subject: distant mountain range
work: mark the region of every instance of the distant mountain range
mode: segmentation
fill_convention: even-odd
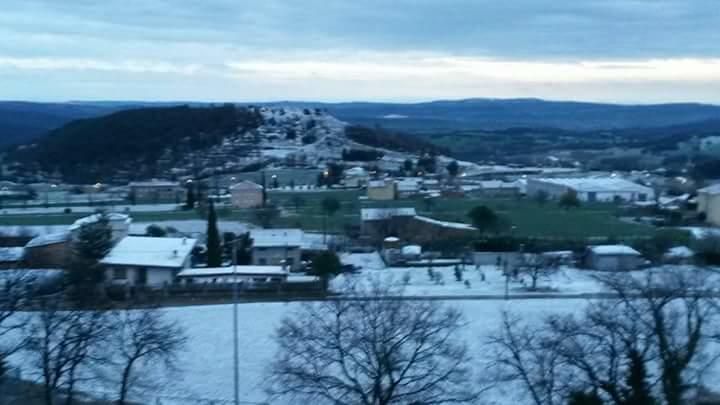
[[[397,103],[351,102],[345,103],[295,102],[251,103],[238,103],[247,104],[304,108],[322,108],[337,118],[350,123],[368,126],[378,125],[386,128],[411,132],[430,133],[437,131],[472,130],[495,130],[511,128],[553,128],[577,131],[608,130],[691,126],[697,123],[720,120],[720,106],[704,104],[688,103],[645,105],[625,105],[577,102],[549,101],[537,99],[466,99],[405,104]],[[159,107],[185,104],[193,106],[206,106],[210,103],[111,101],[101,102],[42,103],[22,102],[0,102],[0,147],[9,145],[29,142],[73,120],[101,116],[125,109],[152,106]]]
[[[653,128],[678,125],[701,121],[720,119],[720,106],[691,103],[644,105],[626,105],[578,102],[548,101],[537,99],[468,99],[453,101],[438,101],[410,104],[382,103],[296,103],[302,105],[324,108],[339,119],[362,125],[380,125],[384,127],[415,132],[425,132],[455,130],[494,130],[520,127],[531,128],[554,128],[580,131],[637,128]]]

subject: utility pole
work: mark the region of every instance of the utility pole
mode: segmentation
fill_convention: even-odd
[[[237,266],[237,244],[238,240],[237,239],[233,241],[233,250],[232,248],[233,260],[233,354],[234,378],[233,382],[234,392],[234,405],[240,405],[239,396],[239,361],[238,338],[238,289]]]

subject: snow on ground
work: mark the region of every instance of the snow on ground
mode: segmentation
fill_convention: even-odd
[[[419,267],[386,267],[378,252],[344,254],[340,256],[342,264],[353,264],[362,270],[358,273],[341,275],[333,280],[331,287],[339,293],[350,283],[378,280],[402,287],[405,295],[412,296],[504,296],[506,279],[500,269],[493,265],[481,266],[477,267],[473,265],[459,266],[462,274],[462,281],[456,281],[455,266],[433,266],[434,279],[431,279],[427,266]],[[594,294],[607,292],[595,278],[598,274],[606,276],[612,273],[580,269],[562,266],[554,273],[539,278],[537,284],[538,291],[528,291],[532,281],[529,276],[520,274],[516,279],[511,279],[509,286],[509,295],[555,294],[560,295]],[[698,271],[698,268],[691,266],[664,266],[647,270],[629,272],[636,277],[646,277],[650,271],[656,274],[671,271]],[[713,271],[710,275],[712,282],[720,284],[720,273]]]
[[[405,295],[414,296],[465,296],[488,295],[500,296],[504,294],[506,280],[501,271],[493,265],[476,267],[468,265],[462,273],[462,281],[457,281],[455,275],[455,266],[433,267],[434,279],[430,278],[428,267],[401,267],[375,268],[368,266],[362,266],[364,270],[357,274],[342,275],[333,280],[332,286],[336,291],[341,292],[348,282],[365,282],[371,280],[380,280],[384,283],[391,283],[402,287]],[[562,294],[573,294],[596,293],[603,291],[599,283],[592,278],[593,272],[571,268],[562,268],[556,273],[549,277],[544,277],[538,281],[539,294],[555,293]],[[511,295],[531,293],[524,287],[531,287],[529,278],[520,276],[518,280],[510,280],[509,291]],[[342,262],[355,264],[355,259],[348,261],[346,259]],[[469,281],[469,286],[464,282]]]
[[[181,374],[165,385],[157,395],[165,395],[195,399],[184,402],[177,399],[167,403],[182,404],[196,403],[198,399],[231,400],[233,395],[232,380],[233,373],[232,334],[232,305],[204,306],[167,309],[168,315],[183,324],[189,332],[188,350],[181,358]],[[240,400],[250,403],[260,403],[266,400],[262,387],[264,372],[276,349],[272,336],[281,319],[299,307],[301,303],[259,303],[239,305],[240,329]],[[510,310],[521,313],[529,319],[540,319],[544,314],[577,311],[584,307],[584,301],[575,299],[555,300],[535,299],[506,301],[498,300],[470,301],[454,301],[447,304],[458,307],[465,313],[468,324],[464,329],[462,337],[470,347],[472,353],[477,355],[477,371],[484,369],[481,357],[485,337],[498,326],[502,310]],[[494,393],[492,397],[508,399],[503,402],[496,402],[487,398],[484,404],[517,404],[513,397]],[[152,396],[143,398],[149,403],[154,403]]]
[[[694,238],[701,239],[710,236],[720,236],[720,229],[716,228],[708,227],[682,227],[678,229],[689,231]]]
[[[386,268],[385,264],[378,252],[374,252],[370,253],[341,253],[340,258],[342,264],[349,265],[354,265],[356,268],[364,270],[380,270]]]

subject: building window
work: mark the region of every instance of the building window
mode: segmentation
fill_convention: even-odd
[[[258,260],[258,264],[261,265],[267,265],[267,259],[265,258],[261,258],[259,259]]]
[[[116,268],[114,269],[113,270],[113,280],[126,280],[127,278],[127,270],[124,268]]]

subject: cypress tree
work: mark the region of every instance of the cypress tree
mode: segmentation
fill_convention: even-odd
[[[646,365],[641,353],[634,349],[628,351],[628,374],[626,380],[626,388],[624,404],[631,405],[654,405],[657,404],[651,394],[651,390],[647,381],[647,372]]]
[[[194,187],[191,183],[187,188],[186,195],[186,199],[185,208],[188,209],[193,209],[195,206],[196,199],[194,189]]]
[[[208,204],[207,237],[207,267],[220,267],[222,264],[222,254],[219,231],[217,224],[217,218],[214,206],[213,201],[209,199]]]

